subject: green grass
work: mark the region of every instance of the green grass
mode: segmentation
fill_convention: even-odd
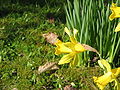
[[[0,89],[11,89],[14,87],[15,87],[21,90],[21,89],[25,88],[28,89],[33,87],[34,88],[38,88],[42,87],[41,83],[42,84],[44,85],[48,83],[44,81],[47,79],[48,79],[48,78],[47,74],[41,76],[43,79],[43,81],[40,80],[36,81],[36,77],[37,79],[39,75],[35,74],[35,69],[36,71],[38,67],[49,61],[57,61],[59,57],[56,58],[55,54],[54,56],[54,46],[51,45],[46,42],[42,36],[43,33],[51,32],[55,32],[60,35],[61,35],[60,31],[62,31],[64,26],[60,20],[58,16],[59,16],[60,10],[58,14],[54,14],[59,8],[60,7],[48,9],[45,5],[45,7],[39,7],[41,6],[36,7],[33,5],[28,5],[24,6],[17,4],[12,4],[10,5],[3,5],[1,9],[2,15],[0,19],[0,48],[0,76],[1,80],[0,85]],[[55,22],[53,24],[49,23],[49,17],[46,16],[48,15],[46,14],[53,13],[53,16],[51,17],[55,18]],[[43,76],[46,78],[46,79],[44,79]]]

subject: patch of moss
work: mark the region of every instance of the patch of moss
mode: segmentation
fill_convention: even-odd
[[[101,75],[100,68],[98,67],[82,67],[78,68],[72,68],[62,69],[58,70],[56,74],[57,76],[58,78],[59,76],[60,81],[64,83],[63,87],[66,85],[70,85],[73,81],[75,83],[76,87],[80,89],[81,90],[81,89],[84,90],[86,88],[92,90],[90,89],[94,89],[95,86],[94,86],[92,77],[94,76],[98,76]]]

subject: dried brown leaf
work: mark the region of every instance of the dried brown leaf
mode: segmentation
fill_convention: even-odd
[[[82,44],[82,45],[86,50],[94,52],[98,54],[99,56],[99,52],[94,48],[86,44]]]
[[[64,90],[77,90],[77,89],[72,87],[72,85],[66,85],[64,88]]]
[[[48,33],[44,34],[41,35],[46,39],[47,43],[48,41],[50,44],[54,44],[56,41],[58,37],[59,36],[51,32]]]
[[[58,63],[55,62],[48,62],[42,66],[39,66],[38,70],[38,74],[42,73],[48,70],[52,70],[59,69],[59,68],[56,64]]]

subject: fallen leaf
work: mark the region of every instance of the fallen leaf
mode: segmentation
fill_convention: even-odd
[[[98,54],[99,56],[99,52],[94,48],[88,45],[84,44],[81,45],[86,49],[86,50],[94,52]]]
[[[59,36],[54,33],[50,32],[49,33],[43,34],[42,35],[46,40],[48,42],[51,44],[54,44],[56,41],[58,37]]]
[[[48,70],[55,70],[60,68],[56,65],[58,63],[54,62],[48,62],[42,66],[39,66],[38,70],[38,74],[40,74]]]
[[[64,90],[77,90],[77,89],[72,87],[72,85],[66,85],[64,88]]]

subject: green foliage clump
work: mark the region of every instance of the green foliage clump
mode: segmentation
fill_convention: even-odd
[[[108,2],[108,1],[101,0],[97,1],[93,0],[83,1],[85,0],[75,0],[71,2],[69,1],[71,0],[67,0],[67,4],[65,5],[66,15],[66,19],[67,25],[69,28],[70,29],[76,28],[79,32],[79,34],[77,38],[80,43],[83,43],[91,46],[98,50],[99,53],[101,58],[108,59],[109,63],[115,64],[117,66],[120,64],[118,59],[120,48],[120,33],[116,33],[112,30],[115,30],[115,28],[118,22],[118,20],[114,21],[110,21],[109,18],[109,17],[111,13],[110,11],[110,7],[112,3],[112,1]],[[93,59],[96,55],[90,52],[85,52],[80,55],[82,56],[81,58],[83,61],[83,63],[87,63],[89,59]],[[116,4],[118,1],[119,0],[116,0]]]

